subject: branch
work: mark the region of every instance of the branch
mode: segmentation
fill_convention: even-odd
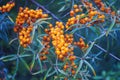
[[[107,53],[107,50],[103,49],[103,48],[96,44],[93,45],[100,49],[106,53]],[[111,53],[108,53],[109,55],[113,57],[119,61],[120,61],[120,59]],[[90,43],[92,43],[91,40]]]
[[[33,3],[37,6],[44,10],[45,12],[49,14],[55,19],[61,22],[63,21],[61,20],[51,12],[48,10],[43,6],[34,0],[31,0],[32,4]]]
[[[100,46],[96,44],[93,45],[95,46],[104,52],[107,53],[107,50],[106,50]],[[120,58],[117,57],[111,53],[108,53],[108,54],[117,60],[120,61]],[[77,34],[75,34],[80,37],[82,36]],[[88,42],[92,43],[94,42],[90,41]],[[83,39],[85,39],[84,36]]]

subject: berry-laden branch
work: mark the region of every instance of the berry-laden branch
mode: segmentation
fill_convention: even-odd
[[[43,6],[34,0],[31,0],[31,2],[35,4],[35,5],[39,7],[43,10],[48,14],[49,14],[55,19],[58,21],[62,22],[62,20],[61,20],[51,12],[48,10]]]

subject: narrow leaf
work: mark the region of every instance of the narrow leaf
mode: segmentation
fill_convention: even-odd
[[[88,68],[89,66],[92,71],[95,77],[96,75],[96,73],[94,69],[91,65],[92,64],[88,63],[85,59],[84,61],[86,64],[87,66],[88,64]]]
[[[49,73],[52,69],[52,67],[50,67],[45,76],[43,80],[47,80],[46,79]]]
[[[35,55],[34,53],[33,58],[30,66],[30,70],[32,70],[34,66],[35,62]]]
[[[95,42],[92,42],[90,46],[87,50],[84,56],[85,57],[88,55],[92,48]]]
[[[111,31],[115,24],[116,18],[116,17],[115,15],[111,25],[110,26],[106,33],[106,35],[107,37],[110,31]]]
[[[24,64],[28,71],[30,71],[30,69],[26,62],[21,58],[20,59],[23,64]]]
[[[75,79],[82,66],[83,64],[83,60],[81,60],[79,64],[78,68],[74,77],[74,79]]]
[[[65,8],[65,6],[66,5],[62,6],[63,7],[59,9],[58,12],[60,12],[64,10]]]

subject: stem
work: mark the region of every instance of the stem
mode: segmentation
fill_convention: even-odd
[[[34,0],[31,0],[32,4],[33,3],[37,6],[44,10],[45,12],[49,14],[55,19],[61,22],[63,21],[61,20],[51,12],[48,10],[43,6]]]
[[[95,46],[104,52],[107,53],[114,58],[119,61],[120,61],[120,59],[111,53],[108,53],[107,50],[106,50],[100,46],[96,44],[93,45]],[[77,34],[75,34],[80,37],[82,36]],[[94,42],[90,41],[88,42],[92,43]],[[85,39],[84,36],[83,38]]]

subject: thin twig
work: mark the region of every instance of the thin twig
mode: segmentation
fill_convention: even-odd
[[[44,10],[45,12],[49,14],[55,19],[61,22],[63,21],[61,20],[51,12],[48,10],[43,6],[34,0],[31,0],[32,4],[33,3],[37,6]]]
[[[52,4],[55,0],[51,0],[46,6],[47,7]]]
[[[61,19],[65,17],[70,14],[69,12],[67,13],[61,17]]]
[[[111,53],[108,53],[109,52],[100,46],[96,44],[93,45],[95,46],[104,52],[109,54],[111,56],[117,60],[120,61],[120,59]],[[79,36],[77,33],[76,35],[80,37],[81,37],[81,35]],[[88,42],[92,43],[94,42],[90,41]],[[84,37],[84,39],[85,39],[85,38]]]
[[[98,45],[96,44],[93,45],[100,49],[106,53],[107,53],[107,50],[106,50]],[[111,53],[108,53],[109,55],[113,57],[119,61],[120,61],[120,59]],[[91,41],[90,42],[91,44]]]

